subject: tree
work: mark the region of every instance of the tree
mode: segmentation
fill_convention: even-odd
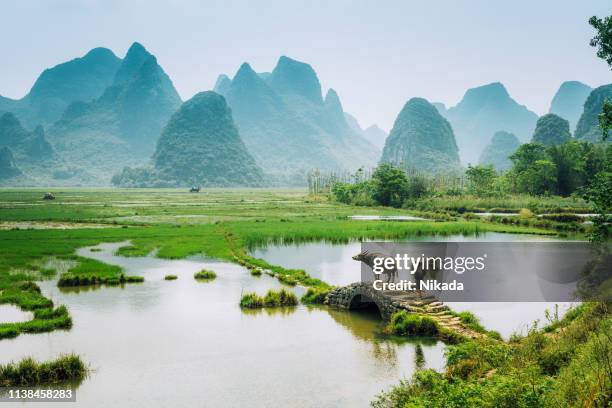
[[[406,175],[401,169],[395,167],[390,164],[382,164],[377,167],[372,176],[373,197],[380,205],[387,206],[400,207],[406,197],[408,182]]]
[[[597,48],[597,56],[605,61],[612,69],[612,16],[608,16],[603,19],[594,16],[589,19],[589,24],[597,30],[596,34],[590,41],[590,45]],[[609,133],[612,129],[612,102],[606,99],[604,102],[602,111],[599,117],[599,124],[603,134],[603,141],[607,140]]]
[[[545,194],[555,192],[557,180],[557,169],[555,163],[552,162],[544,146],[538,143],[528,143],[520,146],[518,150],[509,158],[513,161],[513,166],[510,177],[514,185],[515,190],[519,192],[523,192],[535,195]]]
[[[597,30],[597,34],[590,40],[590,45],[593,47],[597,47],[597,56],[607,62],[608,65],[612,67],[612,16],[608,16],[603,19],[601,19],[593,15],[589,20],[589,24]]]
[[[471,193],[478,196],[486,195],[491,193],[496,176],[496,172],[492,165],[482,166],[484,165],[473,166],[469,165],[466,173],[469,183],[469,188]]]

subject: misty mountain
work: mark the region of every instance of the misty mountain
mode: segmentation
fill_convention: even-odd
[[[407,102],[398,116],[384,146],[381,162],[393,164],[404,168],[420,170],[431,173],[456,171],[460,169],[460,164],[457,146],[451,125],[438,111],[433,105],[423,98],[412,98]]]
[[[246,146],[265,172],[277,175],[303,173],[313,168],[354,170],[361,166],[374,166],[379,154],[378,149],[352,128],[346,121],[340,99],[334,90],[329,90],[323,99],[318,77],[310,65],[281,56],[275,69],[270,74],[257,74],[247,62],[242,65],[232,80],[221,75],[214,89],[225,96]]]
[[[112,84],[116,72],[121,62],[108,48],[94,48],[84,56],[58,65],[52,68],[47,69],[40,75],[27,95],[21,99],[14,100],[0,96],[0,112],[12,112],[17,116],[23,125],[29,128],[33,128],[38,125],[49,125],[58,120],[69,104],[76,101],[88,102],[100,96],[108,86]]]
[[[127,165],[139,165],[145,163],[154,151],[161,129],[182,102],[171,81],[152,55],[140,44],[134,43],[129,49],[115,75],[112,85],[107,88],[100,97],[90,102],[77,102],[70,104],[59,121],[50,128],[49,134],[50,140],[56,148],[69,163],[84,168],[98,179],[98,183],[107,183],[112,173]]]
[[[353,131],[361,135],[372,144],[381,150],[381,152],[384,147],[385,141],[388,134],[382,129],[375,124],[372,125],[365,129],[362,129],[358,121],[355,117],[350,114],[345,112],[344,114],[346,122]]]
[[[602,138],[602,132],[599,126],[598,117],[602,110],[603,102],[606,98],[612,101],[612,84],[608,84],[597,88],[592,91],[585,102],[583,112],[576,126],[576,129],[574,135],[576,139],[592,142],[601,142]]]
[[[0,150],[0,180],[10,179],[21,174],[21,172],[17,166],[15,162],[13,154],[10,148],[1,145]]]
[[[549,113],[539,118],[536,125],[536,128],[533,135],[532,142],[540,143],[548,147],[563,144],[571,139],[571,134],[569,128],[569,121],[554,114]]]
[[[113,184],[127,186],[188,186],[193,185],[216,186],[254,186],[261,185],[263,179],[261,170],[247,150],[239,135],[230,110],[222,96],[213,91],[199,93],[184,103],[171,118],[161,134],[153,160],[153,169],[133,169],[127,168],[119,175],[113,178]]]
[[[47,181],[51,180],[55,172],[63,168],[62,162],[45,136],[43,126],[37,126],[35,130],[31,131],[25,129],[13,113],[4,113],[0,118],[0,147],[3,153],[1,167],[4,169],[0,171],[4,176],[0,178],[12,177],[20,175],[19,183],[25,185],[35,184],[36,180],[43,179]]]
[[[569,121],[570,131],[573,132],[580,117],[583,111],[584,104],[592,89],[591,87],[578,81],[567,81],[562,83],[552,100],[549,113],[553,113]]]
[[[503,130],[513,133],[522,141],[528,141],[532,136],[538,116],[524,106],[519,104],[511,98],[506,89],[501,83],[497,82],[474,88],[468,90],[460,102],[446,111],[446,117],[450,122],[456,135],[460,153],[463,161],[467,163],[476,163],[483,147],[489,142],[491,135],[499,130]]]
[[[493,136],[490,143],[486,145],[479,159],[479,165],[493,165],[497,171],[504,171],[510,169],[512,165],[512,161],[508,158],[517,150],[520,145],[518,138],[514,134],[503,131],[498,131]]]

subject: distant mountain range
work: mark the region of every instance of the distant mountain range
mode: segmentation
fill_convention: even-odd
[[[503,131],[498,131],[493,136],[490,143],[486,145],[479,159],[479,165],[492,165],[497,171],[504,171],[511,168],[512,163],[509,157],[517,150],[520,145],[520,142],[514,134]]]
[[[598,117],[602,110],[603,103],[606,98],[612,101],[612,84],[597,87],[590,93],[585,102],[583,112],[576,126],[574,137],[579,140],[594,142],[600,142],[602,138],[602,132],[599,126]]]
[[[58,65],[43,72],[36,81],[28,94],[21,99],[16,100],[0,97],[0,112],[13,112],[26,127],[32,128],[38,125],[48,126],[59,119],[69,104],[76,101],[88,102],[100,96],[108,86],[112,84],[116,72],[122,60],[115,56],[113,52],[105,48],[94,48],[84,56]]]
[[[120,175],[113,178],[113,183],[120,186],[137,187],[224,186],[261,186],[263,182],[263,173],[247,150],[239,135],[230,110],[223,96],[211,91],[199,93],[183,104],[178,111],[174,113],[163,130],[153,157],[153,164],[151,168],[132,169],[127,167]]]
[[[589,86],[578,81],[567,81],[562,83],[559,89],[553,97],[550,108],[549,113],[553,113],[569,121],[570,131],[573,132],[584,109],[584,104],[587,98],[593,89]]]
[[[0,98],[0,185],[108,185],[113,174],[118,185],[272,185],[304,184],[306,172],[315,168],[332,171],[354,171],[361,167],[374,167],[380,160],[429,172],[454,171],[461,168],[458,153],[464,163],[491,162],[501,169],[508,166],[507,158],[516,138],[525,143],[533,137],[555,144],[559,142],[554,130],[568,127],[578,140],[599,141],[601,136],[597,120],[604,98],[612,98],[612,84],[593,89],[577,81],[564,82],[552,100],[550,114],[542,118],[535,136],[537,115],[515,101],[500,82],[469,89],[457,106],[451,107],[417,98],[411,99],[400,113],[389,136],[376,124],[363,129],[355,117],[344,111],[339,94],[332,88],[323,93],[316,72],[309,64],[283,56],[271,72],[257,72],[247,63],[242,64],[234,76],[220,75],[212,92],[201,93],[183,104],[171,80],[151,53],[138,43],[133,43],[122,60],[107,48],[94,48],[85,55],[43,71],[26,96],[20,99]],[[568,140],[568,133],[564,130],[561,139]],[[498,136],[513,133],[511,138]],[[487,144],[488,154],[481,152]]]
[[[331,88],[323,98],[318,77],[310,65],[282,56],[271,73],[257,74],[247,62],[242,65],[231,81],[226,75],[221,75],[217,81],[215,91],[225,96],[246,146],[266,173],[274,175],[301,174],[313,168],[332,170],[355,170],[362,166],[373,167],[380,156],[380,150],[360,132],[351,127],[347,121],[338,94]]]
[[[444,115],[451,123],[456,136],[461,158],[464,163],[477,163],[483,148],[490,141],[493,134],[501,130],[515,134],[521,141],[525,142],[529,141],[534,131],[538,115],[521,105],[511,98],[503,84],[497,82],[467,90],[461,101],[455,106],[442,111]],[[444,107],[438,105],[439,111]]]

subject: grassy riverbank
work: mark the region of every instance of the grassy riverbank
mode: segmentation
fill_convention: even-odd
[[[470,340],[448,348],[446,352],[447,365],[444,374],[431,370],[419,370],[411,379],[380,395],[372,405],[378,408],[434,407],[561,407],[605,407],[612,397],[612,368],[610,364],[612,360],[612,317],[609,303],[585,303],[566,314],[563,319],[551,322],[544,328],[532,327],[526,337],[514,336],[507,344],[485,337],[478,340]]]

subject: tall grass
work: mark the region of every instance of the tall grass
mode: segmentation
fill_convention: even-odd
[[[74,354],[68,354],[47,362],[39,362],[29,357],[22,360],[16,363],[9,363],[4,365],[0,365],[0,386],[5,387],[28,386],[51,384],[56,384],[66,382],[79,382],[86,378],[88,371],[87,367],[80,357]]]
[[[284,289],[279,291],[269,290],[263,298],[255,293],[248,293],[242,296],[240,302],[240,306],[244,308],[278,307],[285,306],[296,306],[298,303],[297,295]]]

